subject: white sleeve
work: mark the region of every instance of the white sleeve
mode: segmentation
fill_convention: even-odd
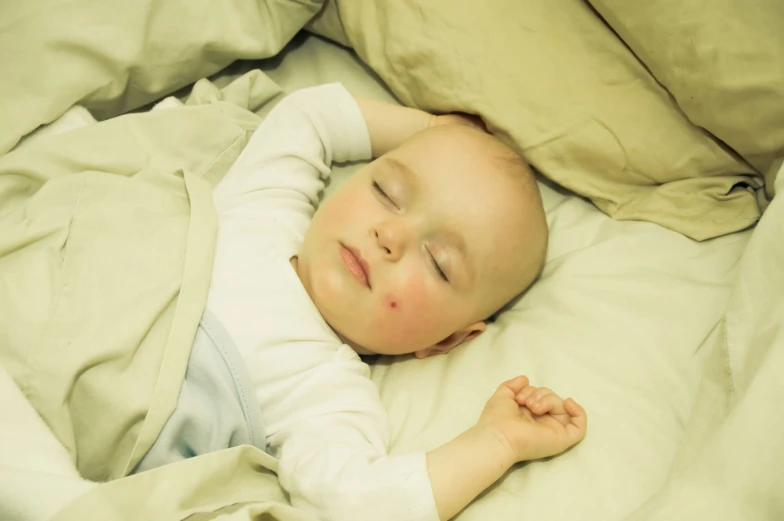
[[[374,383],[370,380],[369,369],[347,346],[308,345],[288,345],[287,354],[281,350],[266,361],[277,365],[278,379],[274,386],[277,395],[274,406],[268,403],[268,438],[271,452],[279,458],[279,479],[290,496],[292,504],[330,521],[439,521],[427,468],[425,452],[419,452],[397,455],[388,455],[390,431],[387,417]],[[290,357],[297,354],[308,356],[308,361]]]
[[[259,210],[273,211],[288,225],[300,232],[304,232],[317,204],[333,162],[365,160],[372,158],[370,140],[364,119],[357,103],[342,85],[335,83],[299,90],[285,97],[269,114],[256,130],[245,148],[215,190],[213,196],[217,212],[223,224],[235,217],[245,220],[257,214]]]

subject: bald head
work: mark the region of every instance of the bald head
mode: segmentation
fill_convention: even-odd
[[[533,172],[521,156],[501,140],[479,129],[463,125],[443,125],[426,129],[400,148],[413,147],[410,151],[435,163],[442,162],[451,166],[454,182],[460,182],[463,190],[472,195],[477,204],[471,207],[474,212],[472,222],[478,225],[483,239],[492,243],[489,255],[482,260],[487,264],[488,272],[484,290],[488,293],[477,313],[486,318],[493,315],[530,286],[540,274],[544,264],[548,241],[548,229],[539,189]],[[456,211],[465,210],[464,205]]]
[[[359,170],[321,204],[310,222],[297,262],[298,274],[321,316],[350,345],[363,352],[389,354],[443,352],[484,331],[484,322],[534,281],[542,266],[547,243],[547,228],[537,184],[525,162],[508,146],[486,133],[463,126],[453,125],[426,129]]]

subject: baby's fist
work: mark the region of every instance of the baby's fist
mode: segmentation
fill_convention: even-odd
[[[571,398],[564,400],[547,388],[530,386],[526,376],[520,376],[503,383],[489,399],[476,426],[487,428],[493,431],[511,453],[511,457],[518,461],[538,459],[559,454],[583,439],[587,429],[587,417],[584,409]]]

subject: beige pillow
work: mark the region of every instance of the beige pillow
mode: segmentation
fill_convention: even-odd
[[[615,219],[652,221],[700,240],[748,228],[760,217],[754,190],[762,185],[761,175],[703,130],[690,122],[669,95],[587,4],[570,0],[498,0],[489,3],[436,0],[425,2],[392,2],[380,0],[341,0],[329,6],[311,30],[351,45],[405,103],[433,111],[464,111],[482,114],[493,131],[515,144],[542,174],[592,201]]]
[[[211,0],[68,0],[31,0],[27,1],[0,1],[0,156],[15,146],[21,137],[59,117],[74,104],[81,104],[101,119],[139,107],[220,70],[239,58],[266,58],[278,53],[321,7],[321,0],[237,0],[216,2]]]
[[[623,0],[589,0],[592,4],[663,85],[670,91],[691,121],[711,132],[739,153],[765,176],[768,195],[773,196],[774,176],[784,158],[784,2],[780,0],[652,0],[637,3]]]

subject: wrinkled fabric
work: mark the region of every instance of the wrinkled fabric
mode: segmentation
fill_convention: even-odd
[[[83,105],[101,120],[145,105],[222,69],[236,60],[266,58],[276,55],[322,6],[320,0],[228,0],[217,2],[206,0],[136,0],[131,2],[106,0],[28,0],[0,2],[0,70],[4,73],[0,88],[0,156],[8,151],[24,136],[40,125],[50,123],[75,104]]]
[[[203,314],[196,333],[184,377],[175,408],[152,446],[137,465],[132,473],[138,473],[193,457],[242,445],[252,445],[266,452],[267,445],[258,403],[254,396],[252,382],[241,356],[230,336],[218,319],[207,309]]]
[[[418,2],[389,2],[381,0],[342,0],[329,3],[325,12],[311,24],[312,29],[339,42],[346,40],[404,103],[439,112],[462,111],[481,115],[492,130],[510,142],[545,176],[584,197],[615,219],[651,221],[701,241],[751,227],[759,217],[760,209],[755,191],[762,187],[762,175],[717,138],[691,122],[671,96],[587,3],[570,0],[499,0],[488,3],[440,1]]]
[[[0,361],[74,460],[82,477],[99,482],[125,476],[150,448],[175,406],[196,330],[203,311],[212,268],[217,223],[211,189],[237,157],[260,120],[248,110],[230,102],[218,101],[209,104],[132,114],[36,140],[0,158],[0,322]],[[256,84],[270,98],[279,92],[264,83]]]
[[[712,133],[733,149],[764,175],[768,198],[774,195],[775,175],[784,160],[784,3],[779,0],[656,0],[644,2],[629,2],[622,0],[590,0],[591,4],[653,74],[668,90],[691,121]]]

